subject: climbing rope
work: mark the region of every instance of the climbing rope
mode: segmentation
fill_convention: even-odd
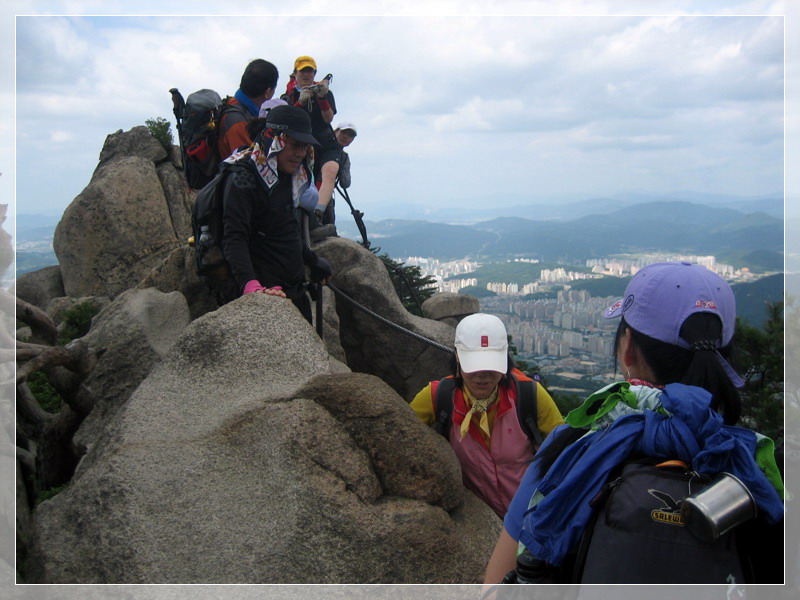
[[[330,287],[337,296],[343,298],[355,307],[385,324],[395,329],[413,337],[443,351],[453,354],[455,350],[405,328],[400,325],[395,323],[376,313],[370,309],[362,305],[332,284],[328,282],[328,287]]]
[[[407,329],[379,315],[370,309],[362,305],[329,282],[327,285],[337,296],[343,298],[355,307],[376,319],[393,328],[428,344],[434,347],[454,355],[454,350],[435,341]],[[306,245],[310,248],[311,246],[308,218],[304,211],[301,211],[302,214],[301,227]],[[318,333],[322,338],[321,327],[321,323],[322,319],[320,313],[322,293],[319,289],[319,298],[317,301],[318,313]]]

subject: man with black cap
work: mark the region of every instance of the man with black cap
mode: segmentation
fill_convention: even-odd
[[[301,233],[297,214],[300,197],[309,186],[312,168],[310,146],[319,144],[311,133],[311,120],[305,111],[293,106],[277,106],[270,111],[264,127],[251,146],[235,152],[225,162],[231,171],[225,183],[223,204],[223,252],[241,293],[264,293],[291,299],[311,322],[311,305],[305,290],[305,265],[309,268],[312,281],[326,283],[332,273],[329,263],[306,246]]]

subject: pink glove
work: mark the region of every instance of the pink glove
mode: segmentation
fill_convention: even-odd
[[[265,291],[267,289],[257,280],[251,280],[244,286],[243,294],[247,294],[261,291]]]

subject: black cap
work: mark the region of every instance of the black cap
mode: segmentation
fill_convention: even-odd
[[[286,105],[281,105],[275,107],[270,110],[266,118],[265,129],[272,129],[279,133],[283,133],[296,140],[317,146],[321,146],[312,134],[312,130],[311,119],[307,112],[298,107]]]

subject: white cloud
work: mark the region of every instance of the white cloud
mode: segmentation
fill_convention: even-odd
[[[680,17],[675,13],[697,11],[695,3],[653,2],[653,10],[669,17],[476,16],[477,10],[496,15],[504,4],[521,13],[544,9],[545,3],[488,3],[468,5],[473,16],[405,17],[301,16],[34,18],[19,21],[17,43],[17,97],[18,165],[21,195],[64,207],[88,181],[106,135],[159,116],[173,120],[168,89],[176,86],[185,94],[209,86],[224,95],[235,91],[245,63],[260,56],[277,64],[283,88],[296,55],[309,54],[317,59],[321,73],[332,72],[339,118],[357,122],[360,136],[349,150],[353,161],[354,197],[363,192],[366,202],[401,201],[407,189],[430,194],[431,180],[418,174],[432,170],[450,174],[447,195],[465,195],[513,158],[515,169],[537,179],[537,195],[567,187],[595,195],[620,189],[619,165],[627,165],[625,187],[668,185],[676,172],[685,173],[693,156],[734,155],[708,165],[708,176],[695,178],[705,192],[735,186],[743,192],[772,193],[783,183],[768,165],[782,162],[783,40],[781,18],[743,17]],[[58,197],[36,175],[39,140],[68,141],[81,147],[69,157],[69,172],[56,163],[51,176],[65,182]],[[585,2],[579,10],[601,12],[611,10],[604,2]],[[332,3],[314,3],[318,15],[337,14]],[[477,148],[486,167],[474,168]],[[513,185],[505,177],[493,186]]]
[[[64,131],[52,131],[50,137],[50,141],[57,143],[61,143],[73,141],[76,138],[72,132]]]

